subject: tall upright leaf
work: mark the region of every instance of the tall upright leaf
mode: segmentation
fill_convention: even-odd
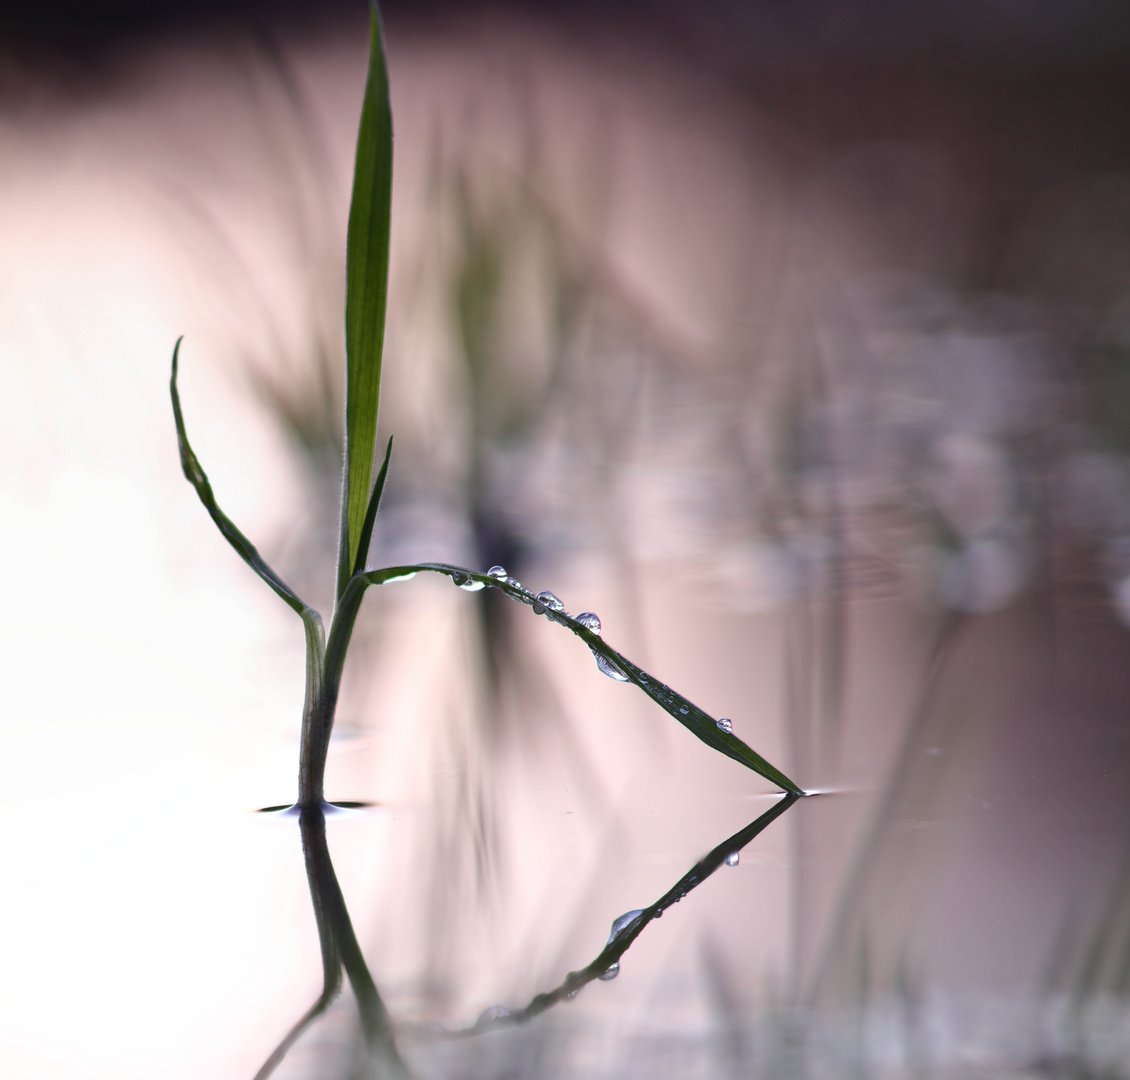
[[[372,478],[387,297],[392,169],[392,127],[387,70],[379,11],[372,5],[369,67],[360,123],[347,237],[347,271],[345,320],[347,372],[346,383],[346,438],[337,588],[338,599],[342,595],[358,556]]]

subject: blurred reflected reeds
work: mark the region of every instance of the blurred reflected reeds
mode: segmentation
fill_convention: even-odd
[[[1130,609],[1130,152],[1123,54],[930,48],[727,52],[704,36],[689,54],[608,34],[579,44],[548,24],[512,19],[397,21],[388,24],[397,160],[382,433],[397,443],[370,564],[443,560],[484,570],[493,564],[599,618],[615,647],[699,704],[819,797],[805,800],[637,939],[618,974],[517,1029],[449,1039],[495,1005],[516,1010],[598,956],[613,918],[660,898],[700,857],[767,810],[769,786],[707,751],[639,695],[602,677],[584,648],[489,590],[469,596],[422,577],[375,592],[359,625],[327,778],[329,798],[378,803],[371,815],[329,829],[352,921],[413,1068],[431,1077],[1128,1076],[1130,957],[1127,701]],[[80,815],[95,771],[116,821],[147,811],[125,789],[190,804],[210,776],[225,777],[195,850],[183,819],[154,836],[183,838],[156,884],[129,859],[91,858],[88,881],[152,904],[158,945],[170,919],[191,943],[141,977],[167,985],[160,1038],[218,1048],[183,1068],[248,1076],[315,987],[313,944],[291,945],[311,921],[292,896],[298,837],[234,833],[239,810],[286,800],[299,714],[297,631],[213,538],[180,480],[162,383],[171,342],[183,331],[198,360],[194,437],[226,507],[295,589],[320,607],[333,572],[340,457],[344,222],[366,38],[350,23],[312,34],[236,33],[161,44],[79,95],[30,70],[0,119],[0,330],[6,530],[14,596],[4,626],[10,681],[24,687],[4,731],[34,773],[10,798],[20,808],[58,788],[68,815]],[[152,1052],[51,1050],[56,987],[37,982],[12,1013],[40,1037],[0,1051],[25,1076],[151,1075]],[[352,1009],[339,1005],[298,1044],[279,1076],[360,1076]],[[51,890],[75,888],[62,880],[4,894],[10,921],[45,936],[74,917]],[[96,952],[132,1039],[152,1015],[121,943]],[[223,968],[260,1003],[225,1030],[207,996]],[[58,846],[73,818],[28,822],[27,852]],[[81,604],[50,575],[76,562],[92,580]],[[103,914],[63,937],[79,970]],[[120,657],[139,668],[123,704]],[[13,971],[45,960],[21,946]]]

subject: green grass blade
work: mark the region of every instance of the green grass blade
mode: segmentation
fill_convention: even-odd
[[[188,440],[177,384],[180,347],[184,337],[176,342],[172,359],[170,389],[181,461],[183,471],[223,536],[244,560],[303,620],[306,643],[306,685],[303,718],[303,733],[314,728],[321,708],[325,651],[325,635],[320,614],[299,598],[262,558],[255,547],[218,506],[209,481]],[[300,765],[300,797],[305,794]]]
[[[361,532],[360,540],[353,567],[353,576],[363,571],[371,543],[373,530],[389,467],[393,440],[390,435],[383,462],[373,487]]]
[[[545,610],[545,617],[565,627],[581,638],[594,654],[602,657],[621,671],[628,682],[636,686],[707,745],[736,761],[793,795],[804,795],[803,789],[732,733],[721,729],[714,718],[668,686],[656,680],[604,642],[602,638],[567,613]],[[537,602],[533,593],[505,581],[449,564],[423,563],[376,570],[359,575],[353,580],[367,584],[384,584],[424,571],[446,575],[459,585],[475,582],[500,590],[516,601],[531,606]],[[331,680],[330,672],[335,666],[330,657],[335,651],[332,631],[330,648],[327,657],[327,683]],[[356,603],[361,601],[358,593]]]
[[[170,390],[178,440],[182,469],[223,536],[253,570],[290,606],[301,615],[311,612],[320,621],[320,617],[293,592],[262,558],[255,547],[217,505],[209,480],[188,441],[177,385],[179,356],[183,337],[177,340],[173,355]]]
[[[360,549],[373,469],[387,295],[392,175],[392,123],[387,72],[379,11],[372,5],[369,67],[360,121],[347,240],[345,328],[346,348],[346,441],[337,589],[339,600],[350,578]]]

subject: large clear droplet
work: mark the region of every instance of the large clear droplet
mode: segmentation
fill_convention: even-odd
[[[733,851],[726,856],[725,861],[725,865],[730,866],[738,866],[740,859],[740,851]]]
[[[462,583],[459,583],[459,587],[465,591],[474,592],[482,590],[486,586],[483,582],[473,579],[468,579]]]
[[[507,575],[507,571],[502,565],[494,565],[487,571],[487,575],[493,578],[504,579]]]
[[[732,733],[733,728],[732,721],[727,718],[719,718],[716,722],[716,726],[721,730],[728,733]]]
[[[576,621],[593,633],[599,635],[602,629],[599,617],[594,612],[582,612],[576,616]]]
[[[553,611],[559,612],[564,610],[564,605],[556,595],[549,591],[542,591],[537,594],[535,598],[540,606]]]
[[[620,964],[618,960],[611,965],[601,974],[597,977],[601,981],[609,981],[615,978],[619,974],[620,968]]]
[[[603,674],[617,681],[629,681],[627,675],[615,664],[594,651],[593,654],[599,669]]]
[[[480,1015],[477,1022],[478,1025],[482,1025],[507,1018],[511,1016],[511,1010],[505,1006],[499,1005],[494,1005],[484,1010]]]
[[[612,923],[608,943],[610,943],[617,937],[619,933],[638,917],[643,914],[643,909],[635,909],[616,918]]]

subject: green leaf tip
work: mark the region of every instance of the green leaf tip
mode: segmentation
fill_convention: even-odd
[[[375,521],[388,472],[394,437],[390,436],[383,461],[371,493],[368,506],[362,527],[358,549],[356,553],[352,573],[356,575],[364,570],[371,542]]]
[[[336,596],[340,602],[361,551],[373,471],[387,301],[393,142],[388,76],[379,11],[374,3],[371,9],[369,66],[360,120],[347,237],[345,325],[346,361],[346,430],[340,542]]]

